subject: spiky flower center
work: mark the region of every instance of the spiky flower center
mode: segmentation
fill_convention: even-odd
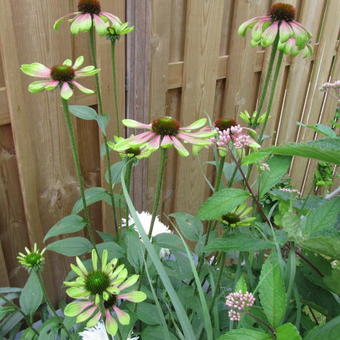
[[[216,121],[215,120],[214,126],[220,130],[220,131],[224,131],[232,127],[233,126],[237,126],[237,122],[233,119],[220,119]]]
[[[65,65],[57,65],[53,67],[51,71],[51,76],[53,80],[59,81],[63,81],[65,82],[73,80],[75,76],[75,72],[73,68],[69,66]]]
[[[271,6],[270,15],[273,21],[284,21],[289,22],[294,20],[296,12],[295,7],[289,4],[283,3],[278,3]]]
[[[41,254],[37,253],[31,253],[27,255],[26,254],[25,260],[28,265],[33,266],[38,265],[42,262],[42,258]]]
[[[78,10],[83,13],[87,13],[99,15],[101,11],[101,7],[99,1],[97,0],[80,0],[78,4]]]
[[[132,154],[133,156],[137,156],[141,154],[141,150],[138,146],[135,146],[131,147],[124,152],[127,154]]]
[[[166,136],[173,136],[177,135],[180,126],[179,122],[171,117],[165,116],[166,117],[161,117],[152,121],[152,131],[159,135],[163,137]]]
[[[116,295],[110,295],[109,299],[106,301],[104,301],[104,305],[105,309],[109,309],[113,307],[115,305],[116,305],[117,298]]]
[[[101,294],[110,286],[110,280],[109,276],[105,273],[101,271],[97,270],[92,272],[87,275],[85,282],[85,286],[86,288],[92,295]]]
[[[235,213],[231,213],[233,212],[229,213],[228,213],[222,216],[222,219],[225,223],[230,224],[235,224],[239,222],[240,222],[240,216]]]

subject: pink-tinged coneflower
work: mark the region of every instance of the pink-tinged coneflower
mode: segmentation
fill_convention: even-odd
[[[116,150],[122,151],[127,149],[134,145],[145,143],[147,143],[149,148],[155,151],[161,147],[166,148],[173,146],[176,148],[180,155],[185,157],[190,154],[181,142],[188,143],[199,146],[206,146],[212,144],[208,139],[214,136],[217,132],[210,130],[205,130],[201,129],[205,125],[207,120],[204,118],[198,120],[186,127],[180,127],[180,123],[174,118],[167,116],[163,116],[152,121],[152,123],[148,124],[141,123],[134,120],[126,119],[122,121],[124,125],[130,128],[147,129],[148,131],[131,137],[116,145]],[[196,130],[200,128],[197,132],[191,132],[192,130]]]
[[[121,22],[118,17],[108,12],[101,10],[101,6],[99,0],[80,0],[78,3],[78,11],[68,14],[64,16],[56,21],[53,27],[56,31],[60,27],[61,23],[66,20],[72,22],[70,29],[72,34],[77,34],[81,32],[86,32],[90,30],[93,25],[99,35],[104,35],[108,33],[106,29],[110,26]]]
[[[87,66],[80,69],[78,68],[84,63],[84,57],[78,57],[73,65],[70,59],[65,60],[62,65],[56,65],[51,68],[49,68],[40,63],[24,64],[20,67],[21,71],[30,76],[48,79],[46,80],[36,81],[29,84],[28,89],[30,93],[38,93],[44,91],[44,90],[49,91],[54,89],[60,86],[61,92],[61,97],[66,100],[70,99],[73,94],[73,88],[76,87],[82,92],[86,94],[92,94],[94,91],[85,87],[78,83],[75,79],[82,77],[90,76],[98,73],[101,69],[97,69],[93,66]]]
[[[293,5],[282,3],[277,3],[272,6],[269,15],[256,17],[248,20],[239,26],[238,33],[243,37],[248,29],[252,29],[252,36],[251,45],[254,46],[260,45],[264,47],[267,47],[273,44],[278,34],[279,41],[281,44],[287,42],[290,38],[294,38],[296,46],[300,50],[304,49],[312,36],[310,32],[303,26],[295,20],[296,11]]]

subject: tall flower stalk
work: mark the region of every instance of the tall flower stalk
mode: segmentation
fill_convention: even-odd
[[[61,100],[62,102],[63,110],[66,123],[72,151],[72,153],[75,165],[80,188],[81,198],[83,205],[88,234],[92,244],[95,249],[95,236],[94,232],[90,218],[89,212],[86,201],[84,179],[81,170],[81,166],[79,156],[78,148],[76,143],[75,138],[74,130],[71,116],[69,110],[68,101],[62,98]]]
[[[107,138],[105,134],[103,134],[103,138],[107,163],[108,171],[109,193],[111,198],[111,202],[114,221],[115,232],[118,240],[119,238],[119,227],[117,219],[117,215],[114,198],[113,189],[113,183],[111,171],[111,166],[110,151],[109,147],[107,143],[108,142]],[[97,54],[95,42],[95,30],[94,23],[92,23],[92,26],[89,32],[90,42],[90,46],[92,61],[95,66],[97,65]],[[98,77],[98,73],[95,77],[96,83],[96,90],[98,101],[98,110],[100,115],[103,115],[103,104],[101,92],[99,76]]]

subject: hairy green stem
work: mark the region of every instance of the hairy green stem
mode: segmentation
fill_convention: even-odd
[[[60,317],[56,312],[50,300],[43,280],[40,272],[35,272],[36,276],[37,275],[41,289],[42,289],[43,295],[44,300],[52,313],[56,318],[60,319]],[[61,321],[60,324],[70,339],[72,337],[70,332],[69,331]],[[31,274],[33,273],[32,271]]]
[[[113,184],[111,170],[110,150],[107,143],[107,138],[105,134],[102,134],[103,138],[106,156],[106,159],[108,170],[109,193],[111,198],[111,202],[113,215],[115,232],[118,240],[119,238],[119,227],[117,219],[117,215],[114,198],[113,188]],[[90,39],[90,47],[93,65],[97,68],[98,67],[97,62],[97,55],[95,41],[95,31],[93,23],[89,33]],[[103,104],[100,84],[99,75],[98,72],[95,76],[96,86],[96,90],[98,101],[98,111],[100,115],[103,115]]]
[[[62,98],[62,104],[66,123],[70,141],[72,152],[76,170],[77,175],[80,188],[81,198],[83,205],[85,218],[87,226],[88,233],[91,243],[96,250],[95,244],[96,246],[94,231],[91,222],[89,212],[86,201],[85,194],[85,190],[84,179],[81,170],[81,166],[80,162],[78,149],[75,137],[72,119],[69,110],[68,105],[68,101]]]
[[[39,332],[34,328],[32,323],[29,317],[12,301],[8,299],[2,294],[0,294],[0,299],[4,300],[7,303],[14,307],[16,311],[23,315],[24,318],[26,322],[28,327],[37,335],[39,336]]]
[[[111,49],[112,67],[112,71],[113,87],[114,103],[116,123],[116,135],[120,137],[119,124],[119,110],[117,84],[116,64],[116,40],[111,40]]]
[[[277,82],[281,67],[283,59],[284,53],[280,50],[278,57],[277,63],[276,64],[274,76],[271,90],[268,104],[263,125],[262,124],[261,131],[259,137],[259,143],[262,144],[263,140],[263,136],[269,117],[272,106],[275,93],[276,89]]]
[[[277,50],[279,39],[279,34],[277,34],[272,49],[269,61],[267,73],[264,82],[263,87],[261,91],[261,95],[258,104],[256,111],[257,113],[256,117],[254,118],[254,122],[251,122],[250,126],[252,127],[256,127],[257,122],[262,110],[265,98],[267,93],[270,80],[273,69],[274,62]]]

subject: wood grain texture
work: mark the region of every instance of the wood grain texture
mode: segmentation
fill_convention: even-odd
[[[10,284],[7,271],[6,264],[5,258],[1,242],[0,243],[0,287],[6,287],[10,286]]]
[[[320,43],[313,66],[310,80],[309,89],[306,100],[302,122],[308,124],[314,124],[318,122],[323,100],[323,94],[319,89],[322,83],[328,79],[332,62],[332,52],[336,45],[340,27],[340,21],[334,22],[332,20],[333,15],[340,12],[340,2],[336,0],[329,0],[326,7],[322,25],[321,26]],[[295,159],[291,173],[293,179],[293,183],[298,184],[302,190],[304,176],[309,162],[305,159],[300,157]],[[298,142],[307,141],[313,139],[315,133],[310,129],[301,129],[297,139]]]
[[[181,103],[181,124],[185,126],[194,121],[206,115],[213,116],[217,69],[217,58],[219,54],[222,25],[222,21],[224,9],[224,1],[215,1],[213,2],[204,0],[196,1],[188,0],[187,5],[186,33],[184,60],[183,81],[183,85]],[[197,181],[201,175],[196,163],[190,156],[188,159],[178,158],[176,184],[176,195],[174,201],[174,211],[183,211],[193,213],[199,203],[204,200],[205,189],[205,185],[197,185]],[[203,163],[207,160],[207,152],[204,150],[201,155]],[[188,196],[193,199],[188,201]]]

